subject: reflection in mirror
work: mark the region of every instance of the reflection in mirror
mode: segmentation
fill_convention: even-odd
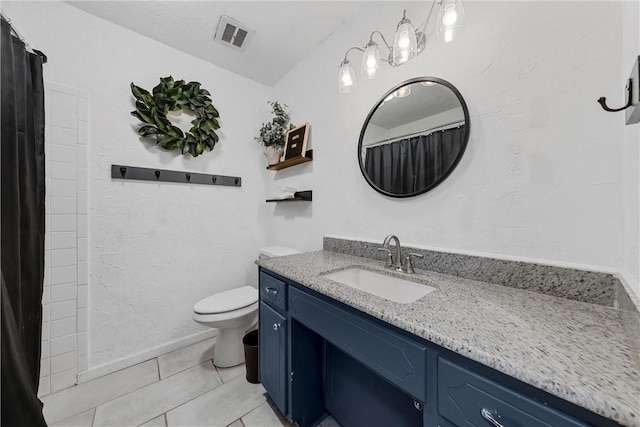
[[[414,196],[425,192],[436,186],[446,178],[456,166],[463,154],[469,137],[468,111],[461,95],[451,84],[441,79],[425,77],[411,80],[394,88],[385,95],[371,111],[364,125],[360,136],[359,151],[360,167],[365,178],[374,189],[389,196],[398,197]]]

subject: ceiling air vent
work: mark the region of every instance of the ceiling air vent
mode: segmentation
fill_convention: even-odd
[[[225,45],[241,51],[246,47],[247,43],[255,33],[255,31],[250,29],[243,24],[227,16],[222,15],[220,19],[214,39],[219,42]]]

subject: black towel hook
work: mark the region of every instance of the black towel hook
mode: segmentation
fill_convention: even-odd
[[[186,173],[186,179],[189,183],[191,179],[191,175],[190,173]]]
[[[124,177],[125,179],[126,171],[127,173],[127,168],[125,167],[120,167],[120,173],[123,179]]]
[[[627,84],[627,90],[628,96],[626,105],[620,108],[612,109],[606,105],[606,97],[602,97],[597,100],[605,111],[612,112],[617,112],[625,110],[633,105],[633,87],[632,80],[630,77]]]
[[[160,170],[156,170],[155,173],[156,179],[160,180],[159,179],[161,174]]]

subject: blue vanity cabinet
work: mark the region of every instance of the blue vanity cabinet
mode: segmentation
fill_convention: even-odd
[[[260,276],[260,364],[262,383],[278,408],[301,427],[316,426],[329,411],[343,427],[450,427],[457,426],[554,427],[619,426],[614,422],[469,359],[457,353],[445,349],[281,276],[261,269]],[[267,287],[278,292],[266,292]]]

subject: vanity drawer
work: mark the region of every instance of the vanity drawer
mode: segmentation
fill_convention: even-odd
[[[260,299],[274,307],[278,308],[282,310],[286,310],[287,300],[286,296],[287,290],[287,284],[283,281],[276,278],[264,272],[260,272]]]
[[[570,416],[519,393],[454,363],[442,357],[438,357],[437,370],[438,376],[437,408],[439,414],[455,425],[486,427],[494,425],[502,425],[510,427],[547,427],[552,426],[575,427],[588,427],[586,424]],[[494,424],[489,420],[492,416],[499,424]]]
[[[342,309],[291,286],[289,290],[289,312],[291,317],[322,336],[328,341],[382,377],[422,402],[426,402],[426,369],[427,347],[389,329],[381,327],[372,321]]]

